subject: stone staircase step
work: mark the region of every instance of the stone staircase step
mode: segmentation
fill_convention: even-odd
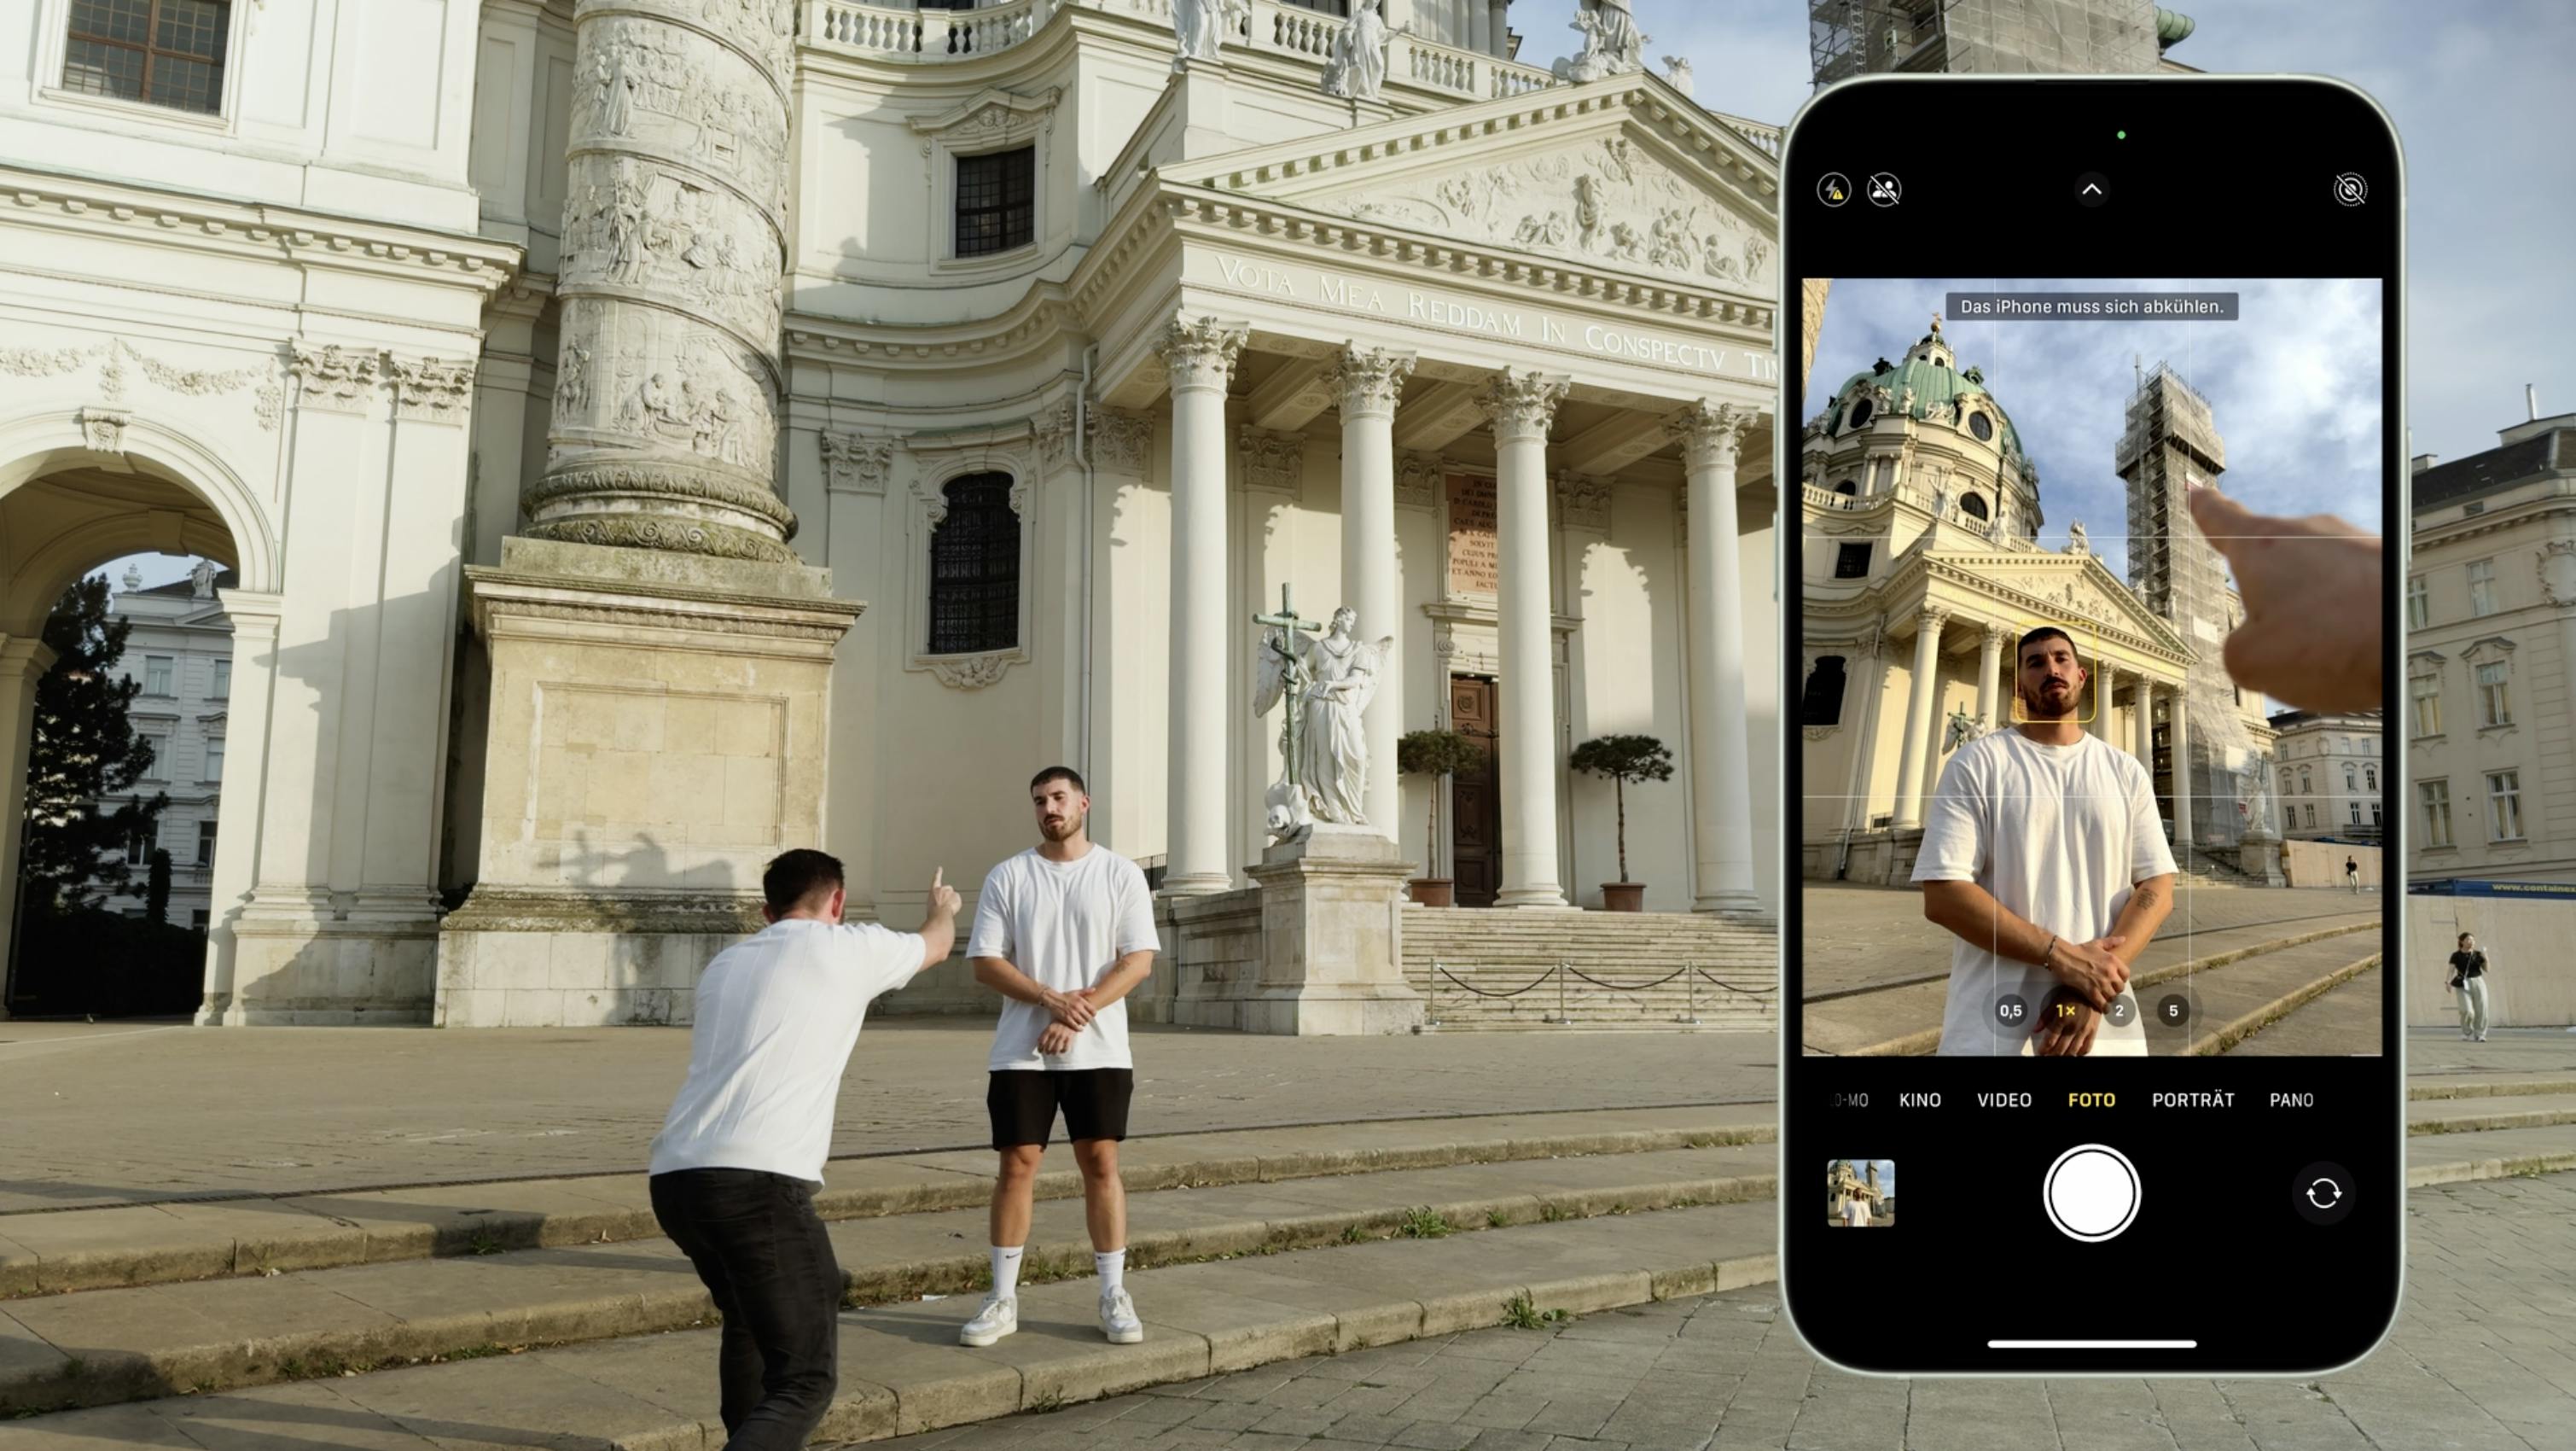
[[[2407,1141],[2408,1183],[2412,1187],[2553,1173],[2576,1169],[2576,1124],[2562,1123],[2546,1126],[2414,1135]]]
[[[0,1215],[0,1303],[25,1296],[659,1237],[644,1174],[635,1173],[276,1197],[254,1197]],[[1775,1120],[1767,1104],[1406,1119],[1141,1137],[1122,1150],[1122,1177],[1132,1191],[1284,1181],[1312,1176],[1770,1141]],[[990,1153],[970,1151],[836,1160],[815,1203],[830,1221],[977,1206],[990,1194]],[[1079,1196],[1079,1178],[1058,1156],[1036,1184],[1041,1201]]]
[[[2187,989],[2201,1000],[2191,1052],[2223,1051],[2245,1041],[2261,1023],[2272,1020],[2256,1011],[2314,984],[2320,993],[2365,970],[2378,938],[2339,926],[2269,941],[2231,946],[2227,950],[2142,971],[2131,981],[2142,1010],[2151,1011],[2165,993]],[[1944,976],[1806,1005],[1805,1046],[1837,1054],[1878,1056],[1930,1054],[1937,1048],[1948,983]]]
[[[844,1312],[838,1393],[816,1441],[863,1441],[924,1432],[1257,1367],[1275,1361],[1445,1335],[1558,1312],[1574,1315],[1773,1280],[1774,1206],[1753,1202],[1493,1230],[1445,1239],[1383,1242],[1131,1272],[1130,1280],[1148,1335],[1141,1346],[1108,1346],[1095,1330],[1093,1286],[1078,1280],[1023,1289],[1020,1333],[985,1351],[957,1346],[956,1329],[977,1305],[971,1296]],[[234,1447],[411,1446],[424,1439],[453,1448],[552,1446],[664,1451],[720,1445],[715,1376],[717,1330],[701,1329],[254,1389],[182,1396],[10,1422],[9,1451],[99,1451],[116,1446]]]
[[[708,1320],[712,1308],[685,1259],[667,1240],[651,1239],[36,1297],[0,1308],[0,1414],[81,1406],[328,1376],[501,1346],[571,1343],[679,1330]],[[1474,1235],[1518,1225],[1770,1198],[1776,1186],[1773,1147],[1757,1143],[1145,1191],[1130,1196],[1130,1263],[1139,1267],[1286,1252],[1377,1238]],[[829,1230],[854,1305],[979,1291],[987,1280],[986,1211],[975,1207],[839,1220]],[[1040,1204],[1023,1275],[1032,1283],[1090,1273],[1090,1247],[1078,1198]]]
[[[2414,1101],[2505,1096],[2513,1097],[2576,1094],[2576,1077],[2475,1073],[2410,1075],[2408,1097]]]
[[[2442,1100],[2421,1100],[2410,1103],[2408,1111],[2410,1133],[2418,1136],[2477,1132],[2503,1129],[2542,1128],[2576,1123],[2576,1092],[2510,1097],[2491,1096]]]

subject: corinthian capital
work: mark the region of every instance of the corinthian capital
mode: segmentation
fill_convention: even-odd
[[[1249,333],[1247,327],[1204,318],[1193,321],[1185,319],[1173,321],[1155,343],[1156,350],[1167,365],[1174,391],[1226,388],[1236,361]]]
[[[1716,404],[1703,400],[1692,404],[1666,425],[1669,434],[1682,443],[1687,469],[1733,465],[1743,436],[1758,418],[1757,410],[1737,403]]]
[[[1416,365],[1413,353],[1360,348],[1346,348],[1327,375],[1344,415],[1392,415],[1403,386]]]
[[[1570,380],[1563,376],[1506,368],[1494,374],[1476,396],[1476,402],[1489,419],[1497,442],[1518,438],[1545,438],[1558,408],[1570,389]]]

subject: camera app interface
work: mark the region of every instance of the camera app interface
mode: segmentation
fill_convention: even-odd
[[[2388,744],[2378,712],[2297,710],[2234,683],[2226,650],[2255,590],[2304,571],[2253,565],[2335,546],[2313,515],[2378,533],[2382,448],[2380,283],[2326,279],[2188,281],[1837,278],[1830,287],[1792,466],[1800,476],[1801,783],[1800,1050],[1809,1055],[2076,1059],[2353,1056],[2383,1052],[2382,922],[2389,865]],[[2115,1088],[2176,1112],[2246,1107],[2230,1088],[2180,1072]],[[2119,1162],[2062,1165],[2106,1224],[2125,1215]],[[2006,1095],[2062,1080],[1995,1081]],[[2314,609],[2354,609],[2319,590]]]

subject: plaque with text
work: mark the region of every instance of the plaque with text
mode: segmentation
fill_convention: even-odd
[[[1498,565],[1495,480],[1485,476],[1454,474],[1446,479],[1449,529],[1447,555],[1448,572],[1447,591],[1451,594],[1471,593],[1491,595],[1498,592]]]

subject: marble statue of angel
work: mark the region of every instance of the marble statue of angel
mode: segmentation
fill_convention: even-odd
[[[1290,778],[1316,820],[1337,824],[1366,825],[1363,796],[1369,763],[1362,715],[1377,687],[1385,658],[1395,643],[1391,635],[1372,642],[1356,637],[1357,612],[1345,605],[1334,612],[1328,632],[1315,638],[1274,627],[1265,637],[1255,701],[1256,713],[1264,713],[1284,695],[1289,697],[1293,723]]]
[[[1986,734],[1987,723],[1976,718],[1963,706],[1954,709],[1947,721],[1944,751],[1951,751]]]

